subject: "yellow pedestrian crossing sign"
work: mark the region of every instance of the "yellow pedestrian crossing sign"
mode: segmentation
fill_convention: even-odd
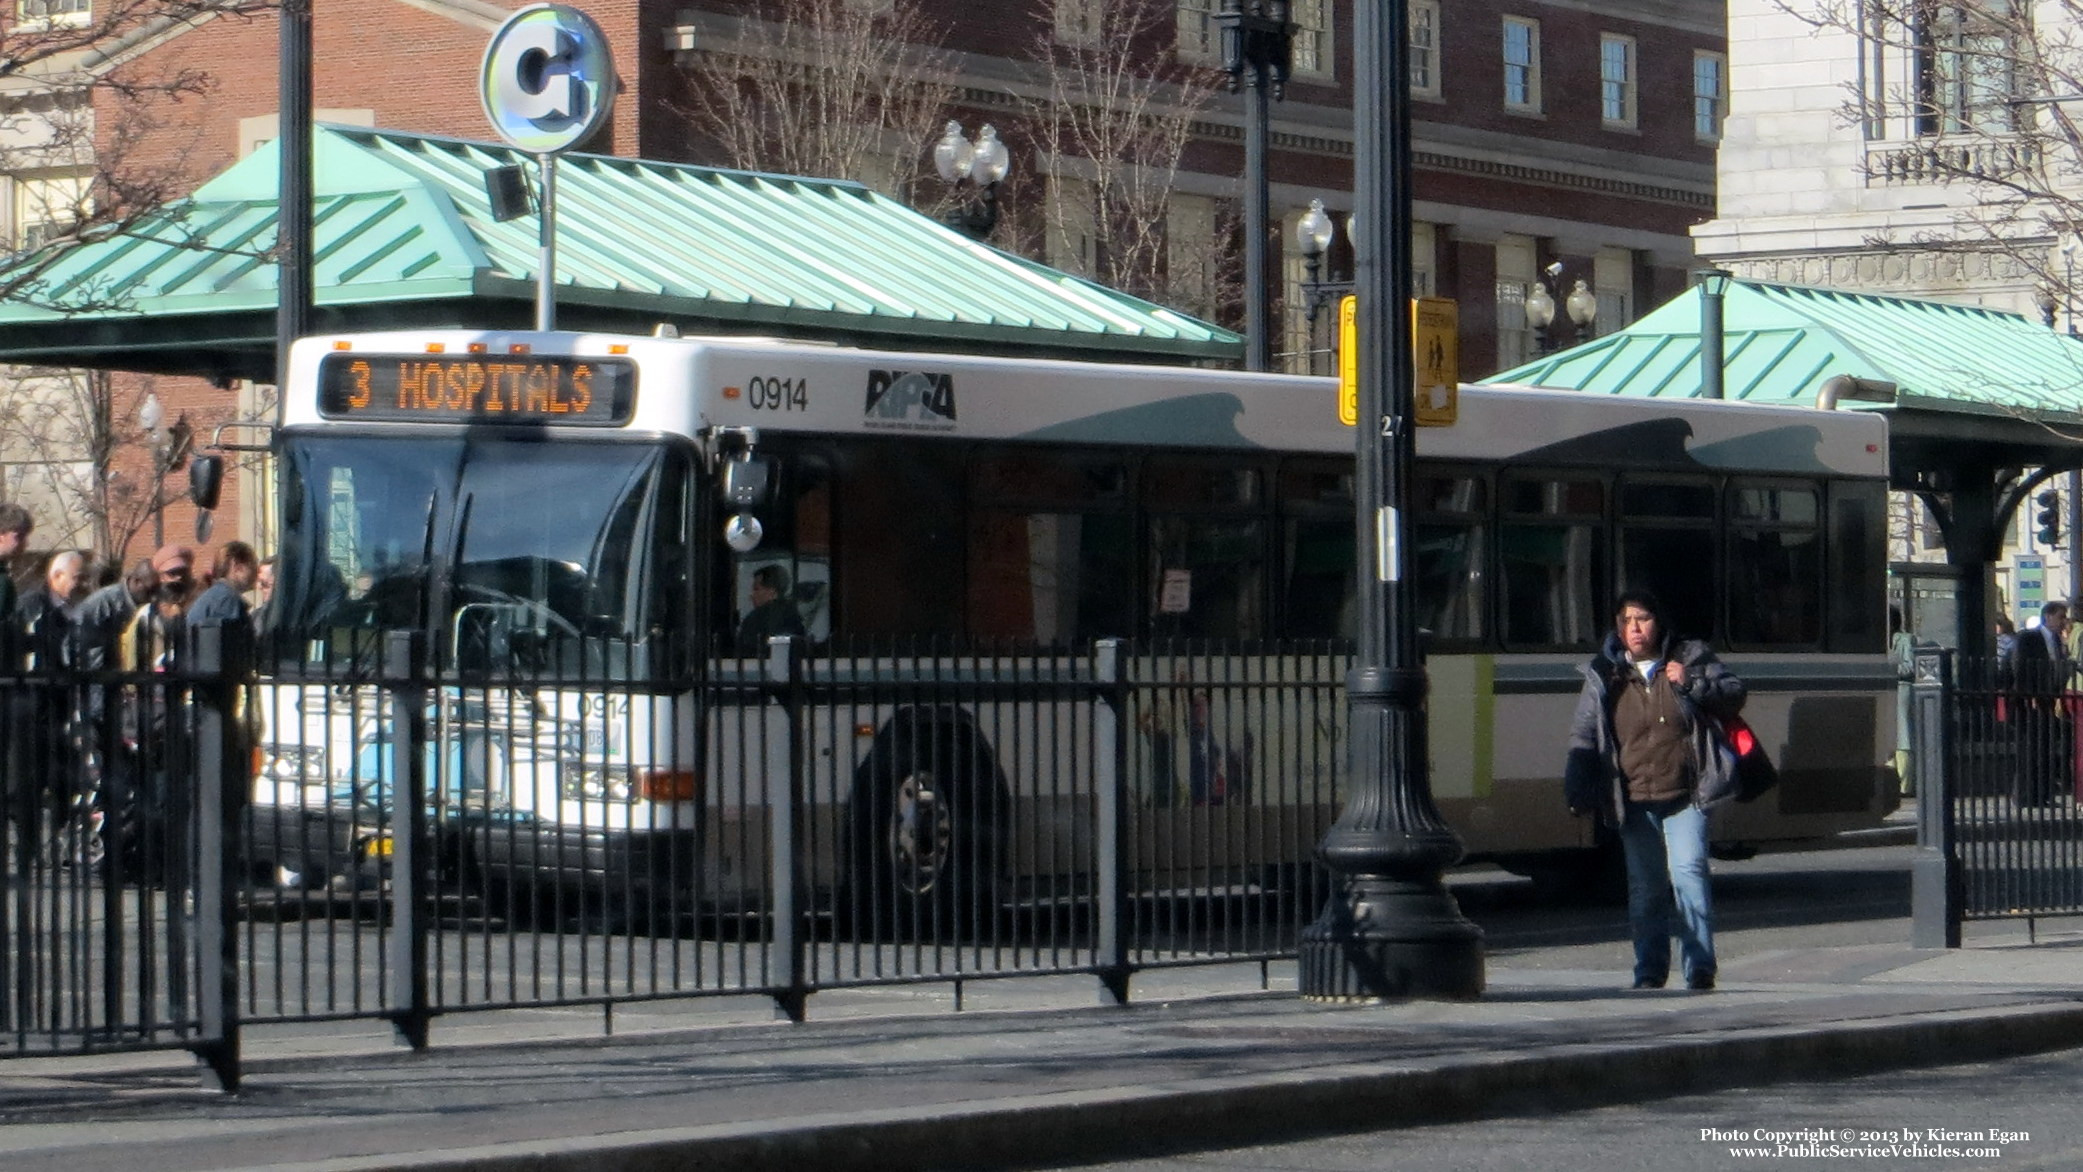
[[[1417,298],[1413,303],[1414,371],[1414,412],[1418,426],[1452,426],[1456,421],[1458,390],[1458,306],[1454,300],[1446,298]]]
[[[1419,298],[1412,300],[1415,386],[1413,392],[1416,423],[1420,426],[1452,426],[1456,420],[1458,392],[1458,304],[1451,298]],[[1338,419],[1348,427],[1357,424],[1358,347],[1357,342],[1357,298],[1350,294],[1340,300],[1338,365],[1339,377]]]

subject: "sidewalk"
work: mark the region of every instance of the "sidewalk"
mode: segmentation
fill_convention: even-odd
[[[1731,957],[1713,994],[1621,992],[1623,971],[1514,967],[1513,958],[1493,959],[1480,1001],[1325,1008],[1294,997],[1291,968],[1273,970],[1273,990],[1256,993],[1256,966],[1144,975],[1132,1008],[1095,1008],[1096,982],[1074,978],[969,985],[963,1014],[946,1014],[944,989],[821,994],[808,1024],[738,1024],[758,1007],[662,1004],[617,1009],[615,1038],[599,1039],[599,1011],[515,1012],[438,1025],[439,1047],[421,1055],[392,1049],[380,1033],[248,1033],[247,1083],[236,1098],[199,1090],[192,1065],[175,1055],[0,1062],[0,1163],[13,1172],[148,1168],[155,1172],[231,1169],[784,1169],[946,1168],[1062,1162],[1334,1129],[1583,1106],[1696,1089],[1975,1060],[2083,1045],[2083,930],[2069,920],[2027,945],[2023,925],[1978,925],[1972,946],[1945,954],[1884,945],[1801,948]]]

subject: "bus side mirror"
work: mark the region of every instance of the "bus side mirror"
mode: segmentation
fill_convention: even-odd
[[[747,451],[723,461],[720,467],[718,490],[724,505],[737,510],[755,509],[767,503],[772,485],[772,462],[768,459],[757,457]]]
[[[210,454],[202,454],[194,457],[190,462],[188,495],[198,509],[216,509],[219,499],[223,474],[223,460],[221,456]]]

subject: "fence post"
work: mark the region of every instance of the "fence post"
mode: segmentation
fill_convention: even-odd
[[[1127,1004],[1132,973],[1127,951],[1127,852],[1124,839],[1127,823],[1125,772],[1128,700],[1122,640],[1107,639],[1096,642],[1093,659],[1095,691],[1093,748],[1096,795],[1095,826],[1097,929],[1097,974],[1108,997],[1114,1004]]]
[[[187,631],[187,680],[196,711],[194,892],[198,1035],[192,1050],[202,1064],[204,1081],[220,1091],[236,1092],[241,1077],[236,909],[244,853],[240,830],[246,805],[249,745],[240,733],[242,685],[249,675],[253,652],[250,627],[242,623],[197,626]],[[170,918],[183,915],[178,899],[188,877],[175,872],[168,884]],[[174,826],[169,836],[187,837],[187,827]],[[170,956],[170,965],[184,965],[184,957]]]
[[[1946,648],[1917,654],[1912,715],[1918,812],[1917,843],[1912,865],[1912,946],[1918,948],[1960,948],[1963,913],[1962,879],[1957,850],[1953,796],[1958,788],[1954,744],[1957,720],[1954,653]]]
[[[768,639],[767,678],[783,710],[784,730],[781,769],[769,771],[770,887],[772,894],[770,945],[775,981],[774,999],[780,1015],[798,1023],[805,1018],[808,989],[805,976],[803,931],[803,869],[800,862],[799,813],[804,795],[804,725],[802,639],[782,636]],[[783,792],[773,793],[774,778],[779,777]]]
[[[429,689],[423,680],[426,643],[420,631],[387,631],[380,684],[388,695],[390,732],[388,772],[391,783],[388,810],[380,810],[390,836],[390,927],[386,937],[386,964],[389,971],[389,1015],[399,1039],[417,1051],[427,1048],[430,1017],[427,976],[427,940],[431,905],[425,863],[430,860],[426,821],[428,723],[426,716]]]

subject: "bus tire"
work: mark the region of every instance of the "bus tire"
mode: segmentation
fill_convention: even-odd
[[[989,747],[963,714],[912,709],[899,714],[885,729],[856,775],[846,814],[846,863],[837,917],[858,939],[955,942],[989,936],[1000,912],[1006,815],[1005,782]]]

